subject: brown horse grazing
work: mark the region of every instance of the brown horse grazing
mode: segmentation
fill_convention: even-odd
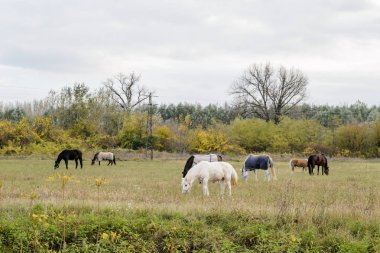
[[[319,174],[319,166],[322,166],[322,175],[324,174],[328,175],[329,173],[329,169],[326,156],[323,154],[315,154],[309,156],[307,164],[308,165],[309,173],[310,175],[314,175],[314,171],[313,171],[316,164],[318,167],[318,176]]]
[[[308,160],[306,159],[291,159],[290,162],[290,166],[292,170],[292,174],[294,171],[294,167],[302,167],[304,174],[306,170],[306,169],[308,166],[307,164]]]

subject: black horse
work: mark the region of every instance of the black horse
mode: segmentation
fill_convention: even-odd
[[[222,156],[218,154],[213,154],[201,155],[197,154],[199,155],[191,155],[186,162],[184,169],[182,173],[183,179],[187,174],[188,172],[193,166],[201,161],[208,161],[210,162],[221,161],[223,160]]]
[[[82,160],[82,153],[80,150],[74,149],[76,150],[63,150],[58,156],[55,162],[54,169],[60,168],[59,167],[60,161],[63,159],[65,161],[66,169],[68,169],[68,160],[75,160],[76,166],[76,170],[78,166],[78,159],[82,170],[83,165]]]
[[[324,174],[328,175],[329,173],[329,169],[327,159],[325,155],[323,154],[315,154],[309,156],[307,166],[308,164],[309,173],[310,175],[314,175],[314,168],[317,164],[318,168],[318,176],[319,174],[319,166],[322,166],[322,175]]]

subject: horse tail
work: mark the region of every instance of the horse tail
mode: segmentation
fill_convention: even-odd
[[[308,168],[310,176],[313,172],[313,167],[312,169],[313,164],[312,159],[313,161],[313,156],[311,156],[313,155],[309,156],[307,163]]]
[[[273,175],[274,180],[277,180],[277,177],[274,166],[274,163],[271,157],[269,155],[268,158],[268,168],[269,166]]]
[[[238,182],[238,176],[236,171],[232,166],[231,180],[231,184],[234,186],[236,186]]]

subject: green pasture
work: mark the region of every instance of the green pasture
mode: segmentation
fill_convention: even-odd
[[[1,207],[6,208],[12,206],[26,207],[32,203],[52,204],[59,206],[63,206],[63,198],[66,205],[95,207],[99,202],[101,207],[129,209],[148,209],[186,212],[199,211],[211,211],[217,209],[228,211],[241,211],[263,215],[278,215],[283,213],[308,217],[321,211],[338,215],[348,215],[366,218],[379,217],[380,213],[380,162],[356,160],[348,161],[330,161],[331,172],[329,176],[314,175],[310,176],[297,167],[293,175],[287,162],[276,162],[275,166],[278,176],[278,181],[264,182],[264,172],[258,171],[259,181],[255,181],[252,172],[247,182],[242,181],[240,174],[241,161],[235,161],[231,162],[238,172],[239,176],[238,186],[232,188],[232,198],[226,197],[220,198],[218,184],[210,184],[210,197],[206,198],[202,196],[200,185],[195,184],[190,194],[185,195],[181,194],[181,174],[185,160],[162,160],[118,161],[116,166],[107,166],[105,161],[100,165],[91,166],[89,161],[84,161],[84,168],[75,170],[75,162],[69,161],[69,170],[64,169],[64,162],[59,169],[53,170],[53,160],[0,160],[0,179],[2,185],[0,195]],[[62,196],[61,180],[58,176],[63,174],[73,176],[65,186],[65,195]],[[95,182],[96,178],[106,178],[106,184],[99,186],[99,196]],[[31,193],[37,196],[30,198]]]
[[[181,194],[181,174],[185,160],[153,160],[117,161],[117,166],[97,165],[91,166],[88,160],[84,161],[84,168],[75,170],[75,162],[69,161],[69,170],[64,169],[63,162],[58,170],[53,169],[54,160],[0,160],[0,252],[380,252],[380,187],[380,160],[330,160],[330,176],[310,176],[298,169],[292,174],[287,161],[274,161],[278,176],[278,181],[264,182],[264,173],[259,171],[259,181],[255,182],[252,173],[246,183],[241,180],[240,171],[242,161],[235,160],[231,162],[238,171],[239,179],[238,186],[232,188],[232,197],[220,197],[218,185],[210,184],[210,197],[202,197],[200,185],[195,184],[189,195]],[[63,186],[63,178],[68,177],[68,181]],[[96,186],[96,182],[103,182],[107,183]]]

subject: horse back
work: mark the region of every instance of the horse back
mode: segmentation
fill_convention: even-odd
[[[314,154],[309,156],[307,165],[309,166],[318,165],[323,166],[327,165],[327,159],[324,154]]]
[[[113,160],[114,158],[114,154],[111,152],[99,152],[98,157],[99,160]]]
[[[307,164],[308,160],[304,159],[293,159],[292,158],[291,163],[293,166],[302,167],[307,167]]]
[[[269,156],[265,155],[256,156],[252,155],[249,155],[245,162],[245,167],[249,169],[260,169],[267,170],[268,168],[268,162],[270,162]],[[274,164],[270,163],[269,166],[271,166]]]
[[[67,159],[72,160],[77,159],[79,159],[77,158],[82,159],[82,152],[80,150],[77,149],[73,150],[65,150],[61,152],[60,156]]]

